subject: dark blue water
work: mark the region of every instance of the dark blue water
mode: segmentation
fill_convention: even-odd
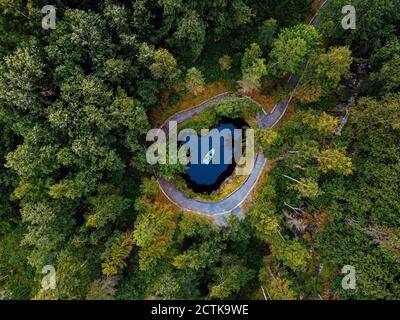
[[[219,123],[207,136],[196,136],[198,142],[197,163],[189,163],[187,173],[183,176],[189,188],[198,193],[210,194],[218,189],[227,177],[233,174],[236,164],[234,160],[234,129],[241,129],[247,124],[241,119],[222,119]],[[211,149],[215,150],[214,156],[209,164],[202,162]],[[220,143],[215,143],[216,140],[213,141],[212,137],[217,137],[221,132],[225,133],[219,139]],[[208,141],[208,146],[206,141]]]

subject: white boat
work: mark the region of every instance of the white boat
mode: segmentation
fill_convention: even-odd
[[[211,161],[215,154],[215,150],[213,147],[205,156],[202,162],[204,164],[208,165]]]

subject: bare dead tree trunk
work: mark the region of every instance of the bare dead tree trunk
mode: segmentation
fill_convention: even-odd
[[[306,187],[308,187],[307,185],[298,180],[287,175],[283,174],[282,176],[283,176],[297,183]]]
[[[300,212],[303,214],[306,213],[300,208],[294,207],[290,205],[285,202],[284,201],[284,205],[288,207],[297,213]]]

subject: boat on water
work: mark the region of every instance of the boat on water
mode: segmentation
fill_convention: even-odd
[[[203,159],[202,163],[208,165],[211,161],[213,158],[215,154],[215,150],[213,147],[205,156]]]

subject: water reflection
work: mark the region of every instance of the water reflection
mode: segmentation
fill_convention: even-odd
[[[226,178],[233,174],[236,164],[234,158],[234,148],[236,139],[240,139],[243,137],[234,135],[234,130],[248,127],[246,123],[243,119],[229,119],[225,118],[220,121],[216,127],[211,130],[208,135],[204,136],[188,137],[185,141],[188,143],[193,142],[193,138],[197,139],[196,143],[198,150],[191,155],[191,162],[189,163],[187,173],[183,176],[187,184],[193,191],[198,193],[209,194],[215,191],[219,188]],[[196,162],[194,158],[197,157]],[[242,144],[236,144],[240,146]]]

